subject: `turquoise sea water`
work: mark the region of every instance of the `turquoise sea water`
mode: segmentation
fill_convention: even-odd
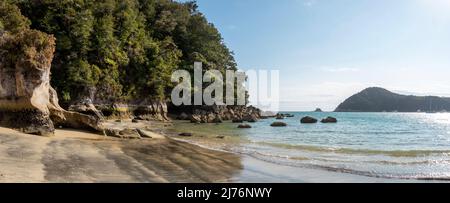
[[[319,169],[374,177],[408,179],[450,179],[450,114],[444,113],[433,114],[419,113],[354,113],[296,112],[294,118],[287,118],[281,121],[288,123],[288,127],[280,128],[269,127],[271,123],[279,120],[272,119],[262,120],[256,123],[252,123],[253,129],[237,129],[237,124],[227,123],[218,125],[212,124],[195,125],[183,122],[176,123],[175,128],[180,131],[189,131],[206,134],[220,134],[238,140],[240,144],[227,148],[232,151],[247,154],[262,160],[285,165]],[[335,124],[300,124],[300,118],[307,115],[320,119],[329,116],[336,117],[339,122]]]

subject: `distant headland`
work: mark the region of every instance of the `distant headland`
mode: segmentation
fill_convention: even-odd
[[[403,95],[395,93],[380,87],[370,87],[348,98],[336,108],[335,112],[445,112],[450,111],[450,98],[433,96],[425,96]]]

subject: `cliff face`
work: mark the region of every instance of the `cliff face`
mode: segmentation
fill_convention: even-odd
[[[54,123],[50,117],[54,118],[58,124],[66,124],[70,126],[88,126],[93,128],[97,128],[98,119],[75,113],[63,110],[58,104],[57,95],[50,85],[50,69],[55,49],[55,41],[54,37],[35,30],[26,29],[22,31],[14,34],[7,32],[1,33],[0,40],[0,125],[18,129],[26,133],[42,135],[48,136],[53,134],[54,130]]]
[[[338,106],[335,111],[338,112],[392,112],[396,111],[401,112],[434,111],[450,111],[450,98],[430,96],[417,96],[396,94],[385,89],[373,87],[374,88],[368,88],[350,97]]]
[[[56,125],[75,127],[79,126],[98,129],[98,121],[104,118],[130,118],[150,120],[168,120],[168,113],[177,113],[168,108],[171,88],[176,84],[171,82],[171,75],[174,70],[181,69],[192,71],[194,62],[202,62],[205,70],[238,70],[232,52],[226,47],[219,32],[198,10],[194,2],[181,3],[176,1],[156,0],[147,1],[135,0],[112,0],[104,3],[62,1],[56,4],[52,1],[0,1],[0,35],[2,39],[1,45],[0,84],[0,124],[20,128],[27,132],[41,134],[51,133]],[[247,116],[250,121],[259,114],[255,109],[243,107],[184,107],[179,111],[194,117],[201,117],[202,122],[211,122],[223,119],[242,119]],[[52,67],[51,85],[56,89],[50,88],[50,63]],[[51,34],[57,37],[55,55],[55,39],[47,34]],[[59,106],[57,92],[61,103],[64,109]],[[39,31],[30,30],[30,25],[34,29]]]
[[[49,99],[49,88],[50,68],[55,45],[55,39],[37,31],[28,30],[15,34],[3,33],[0,39],[0,124],[14,128],[18,128],[27,133],[33,133],[42,135],[46,135],[54,131],[54,126],[49,117],[50,112],[47,106]]]

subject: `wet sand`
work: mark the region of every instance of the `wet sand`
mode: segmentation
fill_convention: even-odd
[[[10,129],[0,128],[0,182],[24,182],[28,183],[53,182],[61,183],[72,182],[78,183],[101,182],[153,182],[158,183],[163,182],[228,182],[238,175],[242,169],[241,160],[239,156],[233,154],[210,150],[182,142],[169,139],[154,139],[124,140],[106,137],[86,132],[71,130],[57,130],[56,136],[50,138],[24,134]]]

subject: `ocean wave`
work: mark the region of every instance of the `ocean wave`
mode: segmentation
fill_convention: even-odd
[[[324,134],[328,135],[330,134],[349,135],[411,135],[420,134],[420,132],[416,131],[346,131],[326,130],[294,130],[293,132],[300,134],[312,134],[310,133],[317,134]]]
[[[402,162],[383,160],[376,160],[372,161],[327,159],[317,157],[295,156],[290,156],[260,151],[251,147],[239,146],[231,146],[225,147],[222,145],[207,145],[191,140],[178,139],[179,140],[203,147],[205,148],[249,156],[256,159],[274,164],[294,167],[328,171],[331,172],[350,174],[375,178],[394,179],[433,181],[450,181],[450,174],[442,173],[394,173],[371,171],[359,170],[351,167],[351,163],[364,163],[388,165],[415,165],[413,164],[422,165],[426,165],[438,162],[441,163],[445,162],[450,164],[450,160],[428,160],[422,161]],[[289,145],[289,148],[313,149],[311,151],[318,151],[322,152],[324,147],[307,146]],[[450,151],[428,150],[430,151],[419,151],[426,154],[439,153],[450,153]],[[347,152],[348,150],[337,149],[333,148],[325,148],[326,150],[337,151],[335,150]],[[349,165],[333,166],[332,163],[349,163]],[[380,154],[378,150],[361,150],[364,151],[371,151],[375,154]],[[324,162],[323,164],[313,163],[316,161]],[[387,152],[392,153],[392,151],[381,151],[385,153]],[[269,145],[273,145],[275,143],[269,143]],[[406,152],[410,156],[410,152]],[[355,151],[352,149],[348,151]],[[395,155],[398,152],[394,152]],[[326,162],[331,164],[324,163]]]
[[[259,160],[269,162],[275,164],[288,166],[293,167],[306,168],[311,169],[322,170],[332,172],[349,174],[354,175],[370,177],[374,178],[393,179],[407,180],[440,181],[450,181],[450,174],[448,173],[401,173],[403,174],[397,173],[387,173],[372,171],[368,171],[358,170],[347,167],[340,167],[323,165],[307,163],[290,162],[282,161],[279,159],[266,158],[268,157],[264,155],[262,157],[260,153],[244,153],[247,155]],[[277,157],[273,155],[269,157]]]
[[[442,155],[450,155],[450,150],[384,150],[362,149],[349,148],[331,147],[327,147],[308,145],[295,145],[283,143],[261,142],[251,142],[254,144],[273,147],[285,149],[299,150],[303,151],[323,153],[353,154],[358,155],[382,155],[396,157],[417,157],[421,156]]]

